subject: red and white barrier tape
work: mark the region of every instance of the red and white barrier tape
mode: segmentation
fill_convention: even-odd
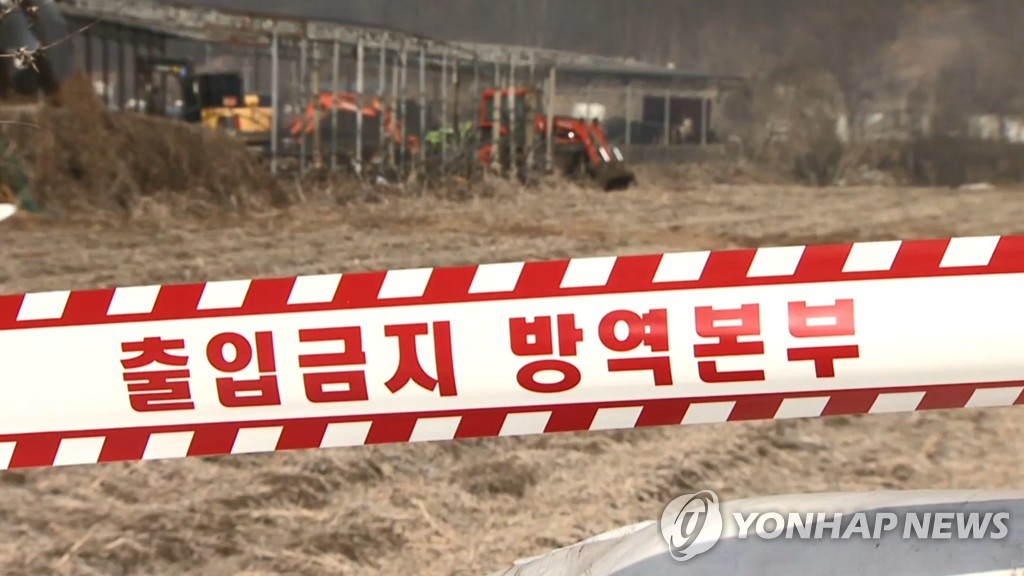
[[[0,296],[0,469],[551,432],[1018,404],[1024,391],[1024,304],[1024,237],[985,237],[705,252],[221,282]]]

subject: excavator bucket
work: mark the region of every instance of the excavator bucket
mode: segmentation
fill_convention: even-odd
[[[595,179],[598,185],[605,191],[619,191],[627,189],[636,181],[635,173],[622,163],[608,163],[602,165],[595,175]]]

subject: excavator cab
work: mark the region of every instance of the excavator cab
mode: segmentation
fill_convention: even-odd
[[[180,119],[190,123],[198,123],[213,129],[225,131],[242,139],[250,148],[261,150],[269,145],[272,130],[273,114],[269,97],[245,92],[242,75],[234,72],[212,72],[195,74],[191,60],[160,57],[140,56],[137,60],[136,70],[140,76],[141,85],[146,86],[146,108],[148,112],[163,115],[168,96],[165,85],[167,77],[173,77],[177,82],[180,91],[181,107]]]

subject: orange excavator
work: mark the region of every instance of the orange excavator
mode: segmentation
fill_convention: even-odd
[[[603,131],[596,121],[565,116],[554,116],[552,130],[554,159],[557,168],[566,176],[589,178],[597,182],[600,187],[607,191],[626,189],[636,181],[635,173],[627,166],[619,148],[609,144]],[[531,93],[527,88],[516,89],[514,98],[509,99],[509,90],[492,88],[483,91],[481,95],[478,126],[480,131],[478,160],[487,167],[495,160],[495,150],[497,146],[499,164],[506,170],[509,166],[509,149],[513,147],[510,142],[509,127],[511,120],[510,111],[514,109],[516,125],[514,148],[519,159],[524,158],[527,147],[526,129],[533,130],[533,140],[543,151],[547,132],[547,117],[542,113],[527,117],[527,100]],[[494,102],[499,99],[500,105],[498,120],[498,142],[493,139],[495,124]],[[514,108],[509,108],[510,100],[514,101]]]
[[[334,93],[325,91],[318,94],[307,106],[303,114],[293,119],[288,131],[296,144],[314,135],[318,124],[321,128],[321,135],[327,138],[336,138],[343,144],[337,148],[344,151],[354,149],[356,129],[356,116],[360,111],[355,92]],[[363,140],[364,152],[367,156],[391,142],[396,145],[398,154],[416,155],[420,144],[416,136],[406,134],[404,147],[402,143],[402,125],[383,102],[377,97],[364,96],[364,101],[361,112],[363,117]],[[338,134],[331,133],[331,111],[336,108],[338,112]],[[380,142],[381,122],[383,122],[384,142]]]

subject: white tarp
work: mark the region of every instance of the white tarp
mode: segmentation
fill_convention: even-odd
[[[722,514],[761,512],[841,512],[845,514],[860,511],[870,513],[891,512],[897,515],[948,512],[1009,513],[1005,538],[999,539],[946,539],[906,539],[900,530],[883,533],[879,539],[788,539],[784,536],[774,539],[737,539],[735,527],[727,521],[721,539],[711,549],[685,562],[674,561],[671,557],[656,520],[621,528],[539,557],[519,561],[512,567],[489,576],[631,576],[757,574],[761,576],[775,574],[823,575],[974,576],[1017,576],[1024,570],[1024,491],[1007,492],[987,491],[893,491],[888,492],[809,494],[727,501],[722,504]]]
[[[12,204],[0,204],[0,221],[5,220],[14,215],[17,211],[17,207]]]

